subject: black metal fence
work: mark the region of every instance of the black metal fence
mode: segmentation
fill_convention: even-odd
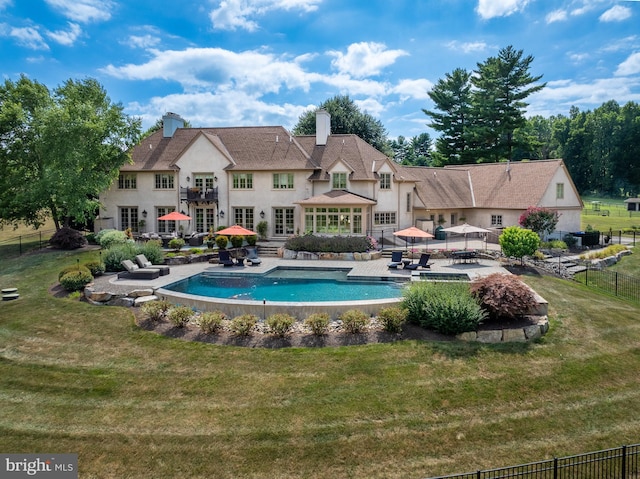
[[[0,241],[0,258],[8,258],[22,255],[30,251],[41,249],[46,247],[50,238],[55,232],[55,230],[43,230],[32,233],[15,236],[6,240]]]
[[[495,479],[512,478],[525,479],[529,478],[544,479],[578,478],[583,479],[626,479],[638,477],[639,469],[640,444],[634,444],[611,449],[531,463],[490,470],[481,470],[474,472],[444,476],[431,479]]]
[[[628,300],[636,302],[640,302],[640,279],[627,275],[605,269],[595,269],[589,268],[584,271],[574,275],[574,280],[584,284],[591,288],[598,289],[612,295]]]

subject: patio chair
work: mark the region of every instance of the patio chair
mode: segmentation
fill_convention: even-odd
[[[138,254],[135,258],[137,265],[141,268],[158,269],[160,272],[160,276],[168,275],[170,272],[170,267],[167,265],[154,265],[148,260],[144,254]]]
[[[158,269],[144,268],[140,268],[130,260],[123,260],[121,263],[125,270],[127,270],[118,274],[118,278],[143,279],[156,279],[160,276],[160,272]]]
[[[388,268],[393,269],[397,269],[398,267],[399,266],[403,264],[402,261],[402,251],[392,251],[392,256],[391,261],[387,264]]]
[[[220,249],[219,254],[218,262],[226,267],[230,267],[234,265],[235,264],[233,260],[231,258],[229,251],[225,250],[221,250]]]
[[[428,253],[422,253],[420,258],[418,262],[416,263],[409,264],[404,267],[406,269],[412,270],[416,270],[420,267],[422,268],[429,269],[430,265],[429,260],[431,255]]]
[[[257,252],[257,248],[246,248],[247,254],[246,258],[245,258],[249,263],[252,266],[256,266],[260,264],[261,264],[261,259],[258,257]]]

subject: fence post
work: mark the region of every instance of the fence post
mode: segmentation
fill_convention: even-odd
[[[553,479],[557,479],[558,477],[558,458],[556,457],[554,457],[553,475]]]
[[[627,450],[626,452],[627,446],[623,444],[622,449],[622,455],[621,474],[620,478],[625,478],[627,477],[626,468],[626,460]]]
[[[617,298],[618,294],[618,272],[614,272],[615,276],[615,295]]]

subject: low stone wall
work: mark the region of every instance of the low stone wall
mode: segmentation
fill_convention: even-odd
[[[280,248],[278,252],[278,256],[284,259],[313,260],[330,260],[353,261],[366,261],[379,259],[382,257],[382,253],[378,251],[368,252],[337,253],[325,252],[316,253],[304,251],[299,252],[282,248]]]
[[[482,330],[471,332],[466,332],[456,336],[457,339],[465,341],[475,341],[483,343],[520,342],[525,342],[534,340],[539,338],[548,332],[549,324],[547,316],[531,317],[531,324],[523,327],[486,330]]]
[[[92,282],[84,288],[84,297],[90,304],[97,305],[117,306],[128,307],[138,307],[147,302],[159,299],[150,288],[137,289],[124,294],[119,294],[95,290]]]
[[[632,254],[632,250],[625,250],[620,252],[615,255],[611,256],[601,259],[590,259],[592,260],[587,259],[587,264],[591,267],[595,269],[603,269],[607,267],[611,266],[615,264],[619,261],[621,257]]]

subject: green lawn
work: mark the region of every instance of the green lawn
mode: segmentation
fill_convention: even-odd
[[[0,303],[0,450],[6,452],[78,452],[81,478],[328,478],[415,478],[492,468],[640,442],[638,411],[640,407],[640,325],[637,306],[594,293],[577,284],[547,277],[524,278],[550,303],[551,330],[538,344],[486,345],[457,342],[403,342],[338,348],[265,350],[226,347],[169,339],[135,328],[131,312],[124,308],[96,307],[67,299],[52,298],[48,292],[61,267],[77,263],[78,254],[52,252],[3,261],[0,285],[19,287],[20,300]],[[81,263],[92,255],[81,254]]]
[[[583,230],[590,226],[595,230],[606,232],[610,230],[614,232],[629,230],[627,231],[637,230],[638,234],[638,238],[640,241],[640,212],[631,212],[627,211],[627,206],[622,198],[616,199],[597,197],[582,197],[584,207],[581,216],[581,226]],[[599,201],[599,212],[594,209],[593,201]]]

